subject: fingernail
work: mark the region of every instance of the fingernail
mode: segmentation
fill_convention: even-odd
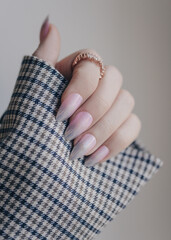
[[[74,93],[72,94],[70,94],[63,102],[58,110],[58,112],[56,118],[57,121],[62,121],[70,117],[78,108],[81,104],[83,100],[82,96],[80,94]]]
[[[86,112],[79,112],[70,123],[66,130],[64,135],[66,139],[67,140],[71,140],[78,136],[86,130],[88,129],[88,128],[91,124],[93,120],[92,115],[90,113]]]
[[[90,166],[94,166],[96,163],[100,162],[108,155],[109,151],[109,149],[104,145],[102,146],[97,150],[96,149],[96,153],[95,151],[91,156],[87,158],[85,162],[85,166],[90,167]]]
[[[49,23],[49,16],[47,16],[42,25],[41,30],[41,38],[43,39],[47,36],[49,29],[50,24]]]
[[[73,149],[71,153],[69,159],[71,160],[75,160],[73,159],[79,158],[83,156],[87,153],[95,146],[96,142],[96,138],[91,134],[85,134],[76,144]]]

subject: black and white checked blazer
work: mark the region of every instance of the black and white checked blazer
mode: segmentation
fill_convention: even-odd
[[[141,186],[143,186],[162,165],[164,162],[152,154],[137,139],[129,146],[115,157],[93,167],[84,167],[84,157],[70,162],[69,156],[72,146],[72,141],[66,141],[64,137],[64,131],[68,124],[68,120],[59,123],[55,119],[56,112],[60,105],[60,98],[69,81],[59,72],[45,61],[33,56],[24,56],[19,74],[7,109],[3,115],[0,122],[0,239],[19,240],[31,240],[42,239],[40,240],[66,239],[83,240],[92,239],[101,232],[102,228],[118,214],[123,209],[124,209],[139,191]]]

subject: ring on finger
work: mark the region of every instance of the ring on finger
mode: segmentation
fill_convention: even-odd
[[[80,61],[84,60],[88,60],[94,62],[99,65],[100,69],[100,75],[99,79],[100,81],[103,77],[105,72],[104,63],[103,65],[103,60],[96,55],[89,52],[82,52],[78,54],[73,61],[72,66],[72,71],[73,69]]]

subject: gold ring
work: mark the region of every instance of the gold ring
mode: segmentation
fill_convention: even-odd
[[[100,69],[100,76],[99,80],[102,79],[102,78],[104,75],[105,70],[102,59],[95,55],[91,53],[87,52],[83,52],[79,54],[75,57],[75,58],[72,64],[72,71],[73,69],[76,65],[77,64],[82,60],[86,60],[86,59],[96,63],[99,65]]]

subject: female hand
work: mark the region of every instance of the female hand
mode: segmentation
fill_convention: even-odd
[[[37,49],[33,54],[39,58],[43,59],[52,65],[70,81],[61,98],[61,105],[57,114],[57,121],[62,121],[70,118],[69,125],[64,133],[67,140],[74,140],[74,147],[69,158],[72,160],[84,156],[82,155],[88,156],[85,163],[86,166],[92,166],[98,162],[102,162],[116,155],[131,144],[135,140],[139,133],[141,128],[141,122],[137,116],[132,111],[134,107],[135,103],[134,99],[130,92],[121,88],[123,83],[122,76],[120,72],[113,66],[109,65],[105,65],[105,73],[102,79],[99,81],[100,69],[96,63],[85,60],[81,61],[74,67],[73,72],[71,66],[73,61],[78,54],[82,52],[90,52],[95,55],[99,56],[95,50],[89,49],[84,49],[73,53],[58,62],[58,58],[60,49],[60,36],[56,27],[52,24],[50,24],[47,18],[43,24],[40,33],[40,43]]]

